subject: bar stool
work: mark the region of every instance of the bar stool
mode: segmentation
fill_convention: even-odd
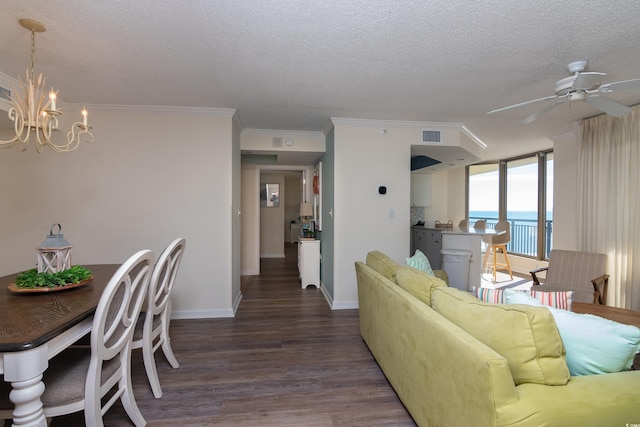
[[[504,234],[483,236],[483,240],[487,245],[487,247],[483,263],[483,271],[485,271],[490,257],[491,255],[492,261],[491,265],[493,276],[493,281],[496,282],[496,270],[508,270],[510,277],[513,281],[513,276],[507,252],[507,245],[510,241],[510,222],[501,219],[495,226],[496,231],[504,231]],[[498,262],[496,255],[497,251],[503,252],[504,262]]]

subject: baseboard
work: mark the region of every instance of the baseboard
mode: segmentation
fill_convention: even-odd
[[[285,254],[283,253],[267,253],[266,254],[262,254],[261,253],[260,258],[285,258]]]
[[[233,317],[235,317],[235,313],[236,313],[243,296],[242,292],[239,292],[234,302],[232,309],[233,313]]]
[[[338,302],[336,303],[328,292],[326,288],[321,281],[321,291],[325,298],[328,303],[329,307],[333,310],[357,309],[359,308],[358,301],[352,301]]]
[[[359,307],[358,301],[347,301],[335,302],[335,300],[332,306],[332,310],[343,310],[354,309],[358,309]]]
[[[332,307],[332,303],[333,303],[331,295],[330,296],[326,288],[322,282],[321,283],[321,288],[320,286],[321,291],[325,298],[330,308]]]
[[[178,311],[173,311],[171,314],[171,319],[194,319],[217,318],[223,318],[234,317],[234,310],[230,309],[223,309],[219,310],[200,310]]]

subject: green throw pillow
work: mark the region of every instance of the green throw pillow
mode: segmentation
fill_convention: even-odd
[[[521,305],[489,304],[478,300],[473,294],[448,287],[437,287],[432,290],[431,299],[432,307],[446,318],[504,357],[508,362],[515,384],[532,383],[547,385],[565,385],[569,379],[569,371],[566,364],[563,344],[554,319],[549,310],[543,307],[534,307]]]
[[[428,259],[424,253],[417,249],[412,257],[406,259],[405,265],[412,267],[416,269],[424,272],[431,276],[436,277],[431,267]]]
[[[396,275],[396,283],[401,287],[418,299],[431,307],[431,296],[433,288],[440,286],[448,286],[445,282],[437,277],[433,277],[422,271],[417,270],[411,267],[402,266],[398,268]]]
[[[629,369],[633,363],[635,355],[640,351],[640,328],[615,322],[595,315],[574,313],[569,311],[548,307],[554,318],[566,349],[566,360],[571,375],[585,375],[617,372]],[[516,304],[539,305],[539,301],[534,298],[512,290],[505,290],[504,296],[507,303]]]

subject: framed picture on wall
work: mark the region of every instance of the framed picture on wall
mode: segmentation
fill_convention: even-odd
[[[318,231],[322,231],[322,190],[321,186],[322,166],[322,162],[319,162],[315,167],[314,171],[313,180],[313,200],[314,218],[315,226]]]

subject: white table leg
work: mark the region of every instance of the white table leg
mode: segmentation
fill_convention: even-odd
[[[3,353],[4,369],[4,380],[12,383],[12,390],[9,397],[15,406],[13,413],[13,426],[33,426],[46,427],[47,423],[43,411],[41,396],[44,391],[45,387],[42,381],[43,373],[48,366],[48,347],[44,345],[36,348],[24,351]]]

